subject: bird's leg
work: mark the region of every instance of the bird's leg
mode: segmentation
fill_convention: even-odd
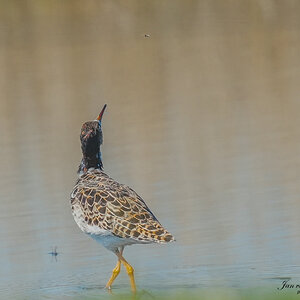
[[[122,261],[118,260],[117,264],[114,269],[113,268],[112,274],[109,280],[106,285],[106,288],[110,290],[111,288],[111,286],[113,282],[119,274],[121,269],[121,262]]]
[[[136,293],[136,287],[134,277],[134,270],[132,266],[127,262],[120,252],[116,252],[116,254],[121,262],[122,262],[125,267],[127,271],[128,277],[129,275],[131,285],[131,289],[134,294]]]
[[[106,288],[110,290],[111,288],[111,286],[114,281],[119,274],[121,269],[121,261],[118,257],[118,261],[116,267],[113,269],[112,274],[109,280],[106,285]],[[124,247],[123,246],[120,248],[120,252],[117,250],[118,253],[122,255]]]

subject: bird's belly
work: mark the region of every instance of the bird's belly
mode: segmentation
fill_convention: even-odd
[[[109,250],[114,251],[118,248],[124,246],[131,245],[136,243],[137,242],[131,239],[121,238],[120,238],[114,235],[108,231],[105,232],[107,233],[99,234],[90,234],[91,237],[96,241]]]
[[[93,227],[87,223],[84,218],[84,214],[81,208],[80,204],[76,203],[72,205],[72,213],[75,221],[81,230],[86,233],[89,233],[90,229],[89,227]]]

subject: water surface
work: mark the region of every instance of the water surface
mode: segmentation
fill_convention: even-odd
[[[0,6],[0,204],[0,298],[27,299],[79,299],[87,295],[95,297],[107,295],[103,288],[116,261],[115,256],[80,232],[70,214],[69,195],[76,179],[76,172],[80,159],[79,131],[82,123],[96,117],[105,102],[109,104],[103,120],[104,139],[103,154],[105,171],[117,180],[134,188],[145,200],[163,225],[176,236],[177,242],[169,245],[130,246],[125,249],[125,256],[135,268],[138,288],[152,292],[180,288],[246,287],[268,285],[275,289],[287,277],[300,282],[299,220],[300,114],[299,86],[300,68],[300,4],[296,1],[171,1],[92,1],[41,1],[1,1]],[[115,283],[116,291],[129,291],[128,279],[124,270]],[[56,258],[48,254],[56,246],[59,254]]]

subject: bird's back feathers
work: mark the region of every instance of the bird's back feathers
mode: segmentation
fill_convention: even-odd
[[[133,190],[127,186],[119,183],[114,180],[102,171],[98,169],[92,169],[85,173],[80,175],[71,195],[71,202],[74,215],[74,207],[80,208],[83,217],[82,221],[89,225],[93,226],[94,230],[93,234],[97,234],[97,228],[99,228],[99,233],[105,230],[120,238],[131,239],[137,243],[162,243],[174,241],[174,237],[161,225],[140,196]]]

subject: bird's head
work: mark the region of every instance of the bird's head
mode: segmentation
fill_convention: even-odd
[[[89,157],[91,157],[99,153],[100,147],[103,142],[103,137],[101,125],[102,121],[103,114],[105,110],[106,106],[106,103],[98,116],[96,120],[92,121],[85,122],[82,126],[80,136],[81,145],[82,151],[84,156]]]

